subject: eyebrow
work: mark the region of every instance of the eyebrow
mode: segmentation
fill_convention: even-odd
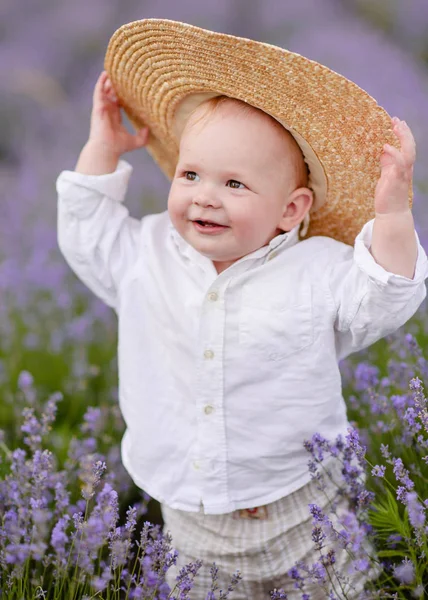
[[[229,170],[224,170],[215,174],[222,179],[231,179],[235,180],[248,179],[249,176],[242,173],[241,174],[237,171]],[[204,171],[204,169],[200,167],[197,163],[193,163],[186,161],[181,164],[178,161],[177,166],[179,166],[180,170],[187,171],[193,171],[199,173]]]
[[[196,166],[196,163],[184,162],[186,163],[180,163],[180,161],[178,161],[177,164],[182,170],[196,170],[199,168],[197,164]]]

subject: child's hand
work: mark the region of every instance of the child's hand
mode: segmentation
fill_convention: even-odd
[[[393,131],[397,136],[401,144],[401,151],[386,143],[380,159],[381,169],[381,175],[376,187],[375,196],[375,213],[380,214],[402,213],[409,210],[409,202],[408,198],[409,188],[411,184],[416,153],[415,141],[411,131],[405,121],[400,121],[396,116],[392,120]]]
[[[102,146],[103,150],[110,152],[118,157],[124,153],[145,146],[147,142],[149,132],[147,127],[143,128],[135,134],[130,133],[123,124],[122,119],[120,106],[109,77],[105,70],[100,75],[97,81],[94,89],[90,131],[88,143]]]

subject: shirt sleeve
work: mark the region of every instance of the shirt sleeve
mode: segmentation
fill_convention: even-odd
[[[428,263],[426,254],[420,243],[416,232],[418,253],[414,277],[410,279],[387,271],[377,263],[370,252],[374,219],[365,225],[355,241],[354,248],[342,246],[341,253],[341,260],[328,269],[329,289],[336,308],[335,332],[337,355],[340,360],[352,353],[367,347],[383,337],[395,331],[409,320],[415,313],[426,296],[425,280],[428,276]]]
[[[91,290],[109,306],[116,308],[118,287],[121,279],[130,265],[135,259],[137,242],[142,221],[131,218],[128,211],[122,204],[132,170],[128,162],[121,160],[115,172],[103,175],[85,175],[71,171],[62,171],[57,180],[58,206],[58,242],[61,252],[74,272]]]

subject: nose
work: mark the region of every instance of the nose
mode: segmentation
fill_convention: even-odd
[[[198,205],[202,207],[209,207],[218,208],[221,206],[221,202],[218,196],[212,186],[207,185],[203,186],[201,184],[198,188],[193,197],[192,203]]]

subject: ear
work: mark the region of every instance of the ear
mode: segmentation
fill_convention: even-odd
[[[304,187],[302,187],[295,190],[288,196],[286,204],[284,208],[283,214],[278,225],[278,228],[284,231],[289,231],[302,222],[305,216],[309,211],[313,203],[313,193],[311,189]]]

